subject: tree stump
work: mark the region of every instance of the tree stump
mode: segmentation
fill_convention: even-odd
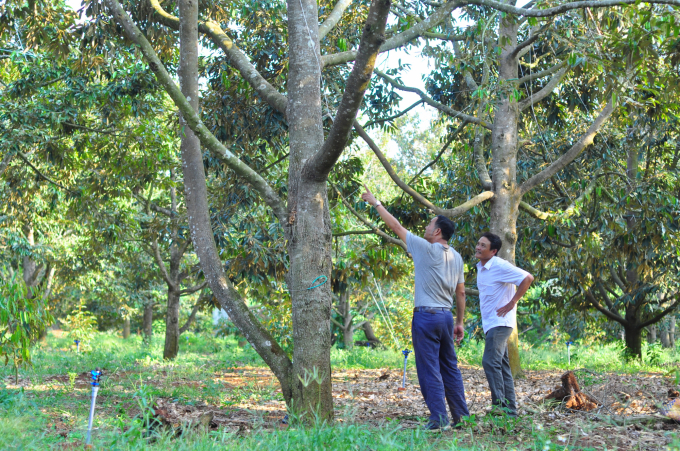
[[[567,408],[575,410],[589,411],[598,407],[598,403],[595,399],[581,391],[577,380],[573,372],[569,371],[561,376],[562,386],[557,389],[545,397],[543,401],[553,401],[564,402]]]

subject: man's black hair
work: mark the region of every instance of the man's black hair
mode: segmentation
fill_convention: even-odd
[[[443,239],[448,242],[453,235],[455,230],[455,226],[453,222],[448,218],[442,215],[438,215],[435,223],[436,227],[440,229],[442,234]]]
[[[490,242],[490,250],[497,250],[496,255],[497,255],[500,250],[502,246],[502,242],[501,238],[497,235],[490,232],[486,232],[481,235],[481,237],[487,238]]]

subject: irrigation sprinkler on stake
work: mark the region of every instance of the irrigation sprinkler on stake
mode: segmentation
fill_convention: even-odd
[[[77,340],[74,340],[75,345],[76,343],[77,349],[77,353],[79,353],[79,346],[80,340],[76,339]]]
[[[404,365],[403,374],[402,387],[399,388],[399,392],[405,390],[406,372],[407,366],[407,362],[408,354],[412,352],[413,351],[407,350],[406,349],[401,352],[404,356]]]
[[[570,347],[573,343],[572,341],[568,341],[569,342],[566,342],[567,347],[568,361],[569,366],[570,364]]]
[[[93,422],[97,393],[99,389],[99,384],[102,371],[98,368],[91,371],[92,383],[92,397],[89,415],[88,426],[86,438],[86,445],[90,445],[91,439],[91,434]]]

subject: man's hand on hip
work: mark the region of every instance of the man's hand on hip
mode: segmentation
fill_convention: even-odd
[[[516,305],[516,301],[511,300],[509,303],[502,307],[498,309],[497,310],[496,312],[499,317],[503,317],[507,314],[513,310]]]

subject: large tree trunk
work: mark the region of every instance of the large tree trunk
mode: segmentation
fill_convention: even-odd
[[[318,35],[318,13],[316,0],[287,0],[289,59],[287,119],[289,126],[290,160],[288,186],[288,202],[289,223],[287,229],[288,251],[290,263],[287,284],[291,291],[294,346],[293,368],[295,375],[293,390],[295,401],[294,410],[306,414],[306,420],[312,421],[315,412],[322,421],[331,420],[333,416],[330,357],[331,330],[330,325],[332,296],[329,283],[311,290],[307,289],[318,276],[325,276],[330,280],[332,267],[331,254],[332,238],[328,206],[326,182],[305,181],[302,177],[303,165],[322,148],[324,138],[323,134],[320,86],[321,78],[320,53]],[[318,374],[316,380],[310,381],[310,374]]]
[[[673,349],[675,349],[675,334],[676,322],[676,318],[674,314],[671,314],[669,320],[669,347]]]
[[[670,347],[670,343],[668,325],[666,320],[663,320],[660,325],[661,332],[660,337],[660,338],[663,348],[668,348]]]
[[[491,133],[492,159],[492,188],[495,196],[491,199],[490,218],[490,231],[502,238],[503,245],[497,256],[515,264],[515,248],[517,240],[516,225],[521,197],[517,184],[516,174],[519,108],[512,91],[512,83],[505,84],[501,81],[501,86],[508,86],[505,90],[499,91],[493,127]],[[499,41],[502,46],[499,73],[500,80],[511,80],[518,78],[517,59],[512,52],[517,43],[517,23],[515,17],[509,15],[501,20],[499,31]],[[517,325],[516,324],[508,342],[508,348],[511,368],[514,378],[522,375],[518,343]]]
[[[129,338],[130,334],[130,320],[129,316],[125,318],[124,317],[123,330],[123,339],[125,339]]]
[[[657,339],[657,327],[654,323],[654,325],[649,326],[647,340],[648,338],[648,343],[651,344],[655,343]]]
[[[370,321],[366,320],[362,326],[368,342],[373,346],[380,344],[380,341],[375,334]]]
[[[630,356],[637,358],[642,359],[642,329],[637,328],[633,327],[624,328],[625,332],[624,338],[627,350]]]
[[[143,331],[145,340],[150,340],[153,334],[153,309],[154,305],[151,301],[144,305],[143,316]]]
[[[179,341],[180,333],[179,328],[180,298],[179,293],[169,289],[167,302],[166,325],[165,342],[164,347],[163,358],[166,359],[171,360],[177,357],[179,350]]]

